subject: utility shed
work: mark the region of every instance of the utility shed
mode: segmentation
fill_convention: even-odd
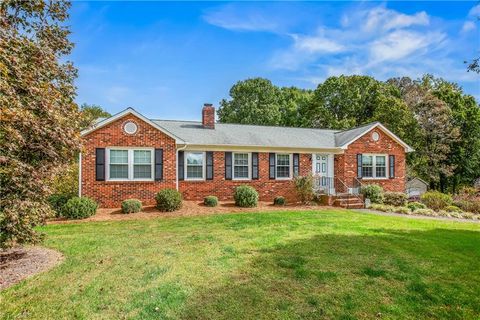
[[[417,177],[412,177],[414,178],[409,178],[406,183],[406,192],[409,198],[416,198],[420,197],[423,193],[427,192],[428,188],[428,183],[421,179]]]

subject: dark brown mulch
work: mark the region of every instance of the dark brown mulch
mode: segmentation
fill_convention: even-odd
[[[202,202],[194,201],[183,201],[183,205],[181,209],[173,212],[160,212],[153,206],[147,206],[143,207],[141,212],[128,214],[122,214],[120,208],[106,208],[98,209],[95,215],[86,219],[78,220],[68,220],[64,218],[58,218],[48,221],[47,224],[79,223],[91,221],[104,221],[125,220],[148,219],[163,217],[200,216],[203,215],[220,214],[241,213],[253,212],[276,211],[312,210],[321,210],[327,208],[322,206],[314,205],[305,205],[298,203],[293,203],[283,206],[275,206],[270,202],[258,202],[258,206],[253,208],[244,208],[236,207],[233,202],[223,201],[219,202],[218,207],[205,207]]]
[[[25,247],[23,248],[16,248],[0,251],[0,290],[11,286],[26,278],[47,270],[53,267],[63,261],[63,257],[62,254],[55,250],[39,247]]]

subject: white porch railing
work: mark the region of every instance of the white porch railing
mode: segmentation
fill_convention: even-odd
[[[325,194],[330,195],[345,194],[358,195],[360,194],[361,182],[356,178],[349,179],[349,181],[344,181],[336,177],[331,177],[321,176],[317,174],[313,176],[313,184],[314,192],[318,194]]]

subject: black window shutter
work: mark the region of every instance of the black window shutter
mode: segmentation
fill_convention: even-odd
[[[95,164],[96,176],[96,181],[105,181],[105,148],[96,148]]]
[[[213,180],[214,171],[213,158],[213,152],[211,151],[207,152],[206,153],[206,180]]]
[[[259,179],[258,161],[258,152],[254,152],[251,154],[252,164],[252,180],[256,180]]]
[[[228,180],[232,180],[232,152],[225,152],[225,179]]]
[[[159,148],[156,148],[155,151],[155,181],[161,181],[163,178],[163,149]]]
[[[389,178],[395,178],[395,155],[389,155]]]
[[[357,154],[357,176],[358,178],[362,178],[362,154]]]
[[[276,157],[275,153],[269,153],[269,179],[275,179],[276,175],[275,169],[276,169],[275,163],[276,159]]]
[[[184,151],[178,151],[178,179],[180,180],[184,180]]]
[[[299,156],[301,156],[297,153],[294,153],[293,156],[293,176],[295,177],[299,176],[299,163],[300,161]]]

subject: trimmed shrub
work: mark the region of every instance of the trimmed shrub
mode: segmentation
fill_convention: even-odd
[[[454,205],[452,205],[445,207],[445,209],[444,210],[448,212],[462,212],[462,210],[458,207]]]
[[[453,205],[459,207],[462,211],[475,213],[480,214],[480,201],[460,200],[453,202]]]
[[[313,188],[313,177],[312,175],[308,175],[306,176],[298,176],[294,178],[294,183],[295,189],[299,198],[302,203],[307,203],[312,200],[314,195]]]
[[[73,197],[67,201],[63,208],[63,216],[69,219],[82,219],[87,218],[95,214],[98,206],[96,202],[90,198],[84,197]]]
[[[361,191],[360,191],[363,195],[365,199],[369,199],[373,203],[383,203],[383,189],[381,186],[374,184],[370,184],[361,187]]]
[[[282,196],[278,196],[274,198],[274,205],[281,206],[285,205],[286,203],[285,198]]]
[[[453,200],[451,196],[437,191],[431,191],[424,193],[421,197],[421,201],[429,208],[435,210],[440,210],[452,204]]]
[[[258,198],[258,192],[253,187],[246,185],[242,185],[237,187],[236,187],[234,195],[235,205],[241,207],[253,207],[257,206]]]
[[[434,210],[426,208],[427,209],[417,209],[412,213],[419,215],[432,216],[436,216],[438,215]]]
[[[387,205],[381,204],[372,203],[369,207],[369,209],[385,212],[393,212],[395,211],[395,207]]]
[[[403,206],[399,207],[395,207],[394,212],[403,214],[407,214],[408,215],[412,213],[410,209],[408,207],[404,207]]]
[[[216,207],[218,204],[218,198],[215,196],[208,196],[204,198],[204,205],[208,207]]]
[[[420,202],[409,202],[407,205],[408,208],[412,211],[414,211],[418,209],[426,209],[426,205]]]
[[[65,204],[74,196],[70,194],[52,194],[48,199],[50,206],[53,210],[55,213],[56,217],[62,217],[62,213],[64,209]]]
[[[408,197],[405,193],[399,192],[385,192],[383,195],[383,203],[389,205],[397,206],[402,207],[406,205]]]
[[[122,210],[122,213],[126,214],[140,212],[142,208],[142,203],[140,200],[136,199],[127,199],[123,201],[122,202],[121,206]]]
[[[182,207],[182,194],[178,191],[174,189],[167,188],[162,190],[157,193],[155,198],[157,203],[156,207],[161,211],[168,212],[176,211]]]

